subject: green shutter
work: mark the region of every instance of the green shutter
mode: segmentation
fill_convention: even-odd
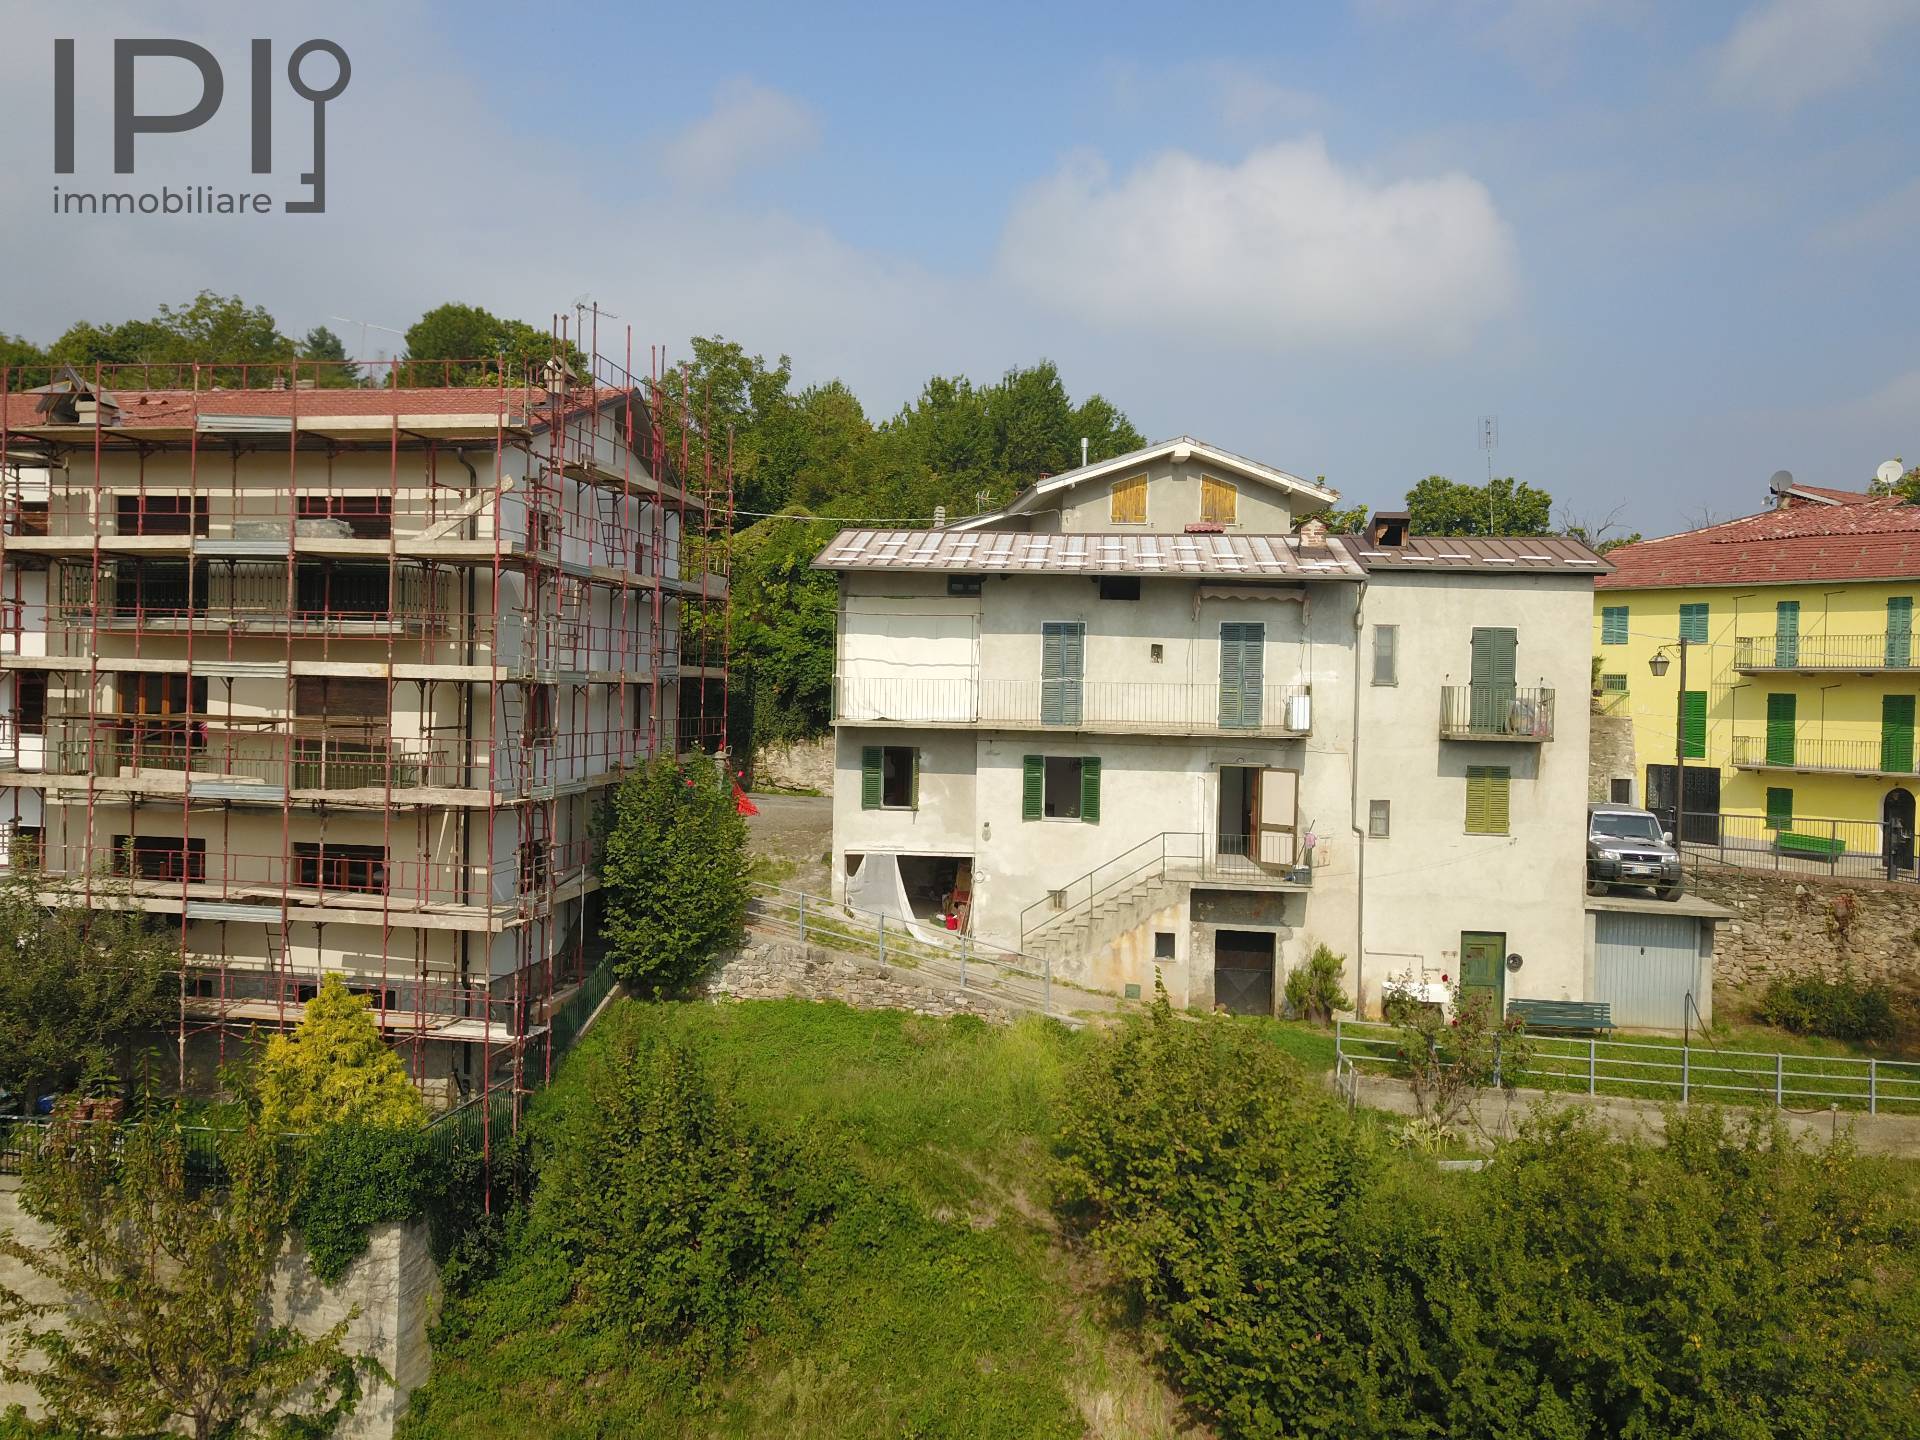
[[[1798,663],[1799,622],[1800,605],[1798,601],[1779,601],[1776,606],[1775,668],[1795,668]]]
[[[1023,758],[1023,787],[1022,798],[1023,820],[1038,820],[1044,817],[1044,795],[1045,761],[1043,756],[1030,755]]]
[[[1509,828],[1509,803],[1510,769],[1504,766],[1470,766],[1467,770],[1467,801],[1465,823],[1466,832],[1472,834],[1506,834]]]
[[[1771,830],[1791,829],[1793,815],[1793,792],[1791,788],[1779,787],[1769,787],[1766,791],[1766,827]]]
[[[1691,643],[1704,644],[1708,641],[1709,607],[1707,603],[1690,603],[1679,606],[1679,638]]]
[[[1486,833],[1487,779],[1486,767],[1469,766],[1467,770],[1465,829],[1468,834]]]
[[[1220,664],[1219,723],[1222,728],[1257,728],[1261,722],[1264,675],[1265,627],[1263,623],[1231,622],[1220,626]]]
[[[1082,721],[1085,625],[1077,622],[1046,622],[1043,627],[1041,723],[1049,725],[1079,725]]]
[[[1894,596],[1887,600],[1887,624],[1885,646],[1885,664],[1890,667],[1907,667],[1911,665],[1912,647],[1913,598],[1909,596]]]
[[[882,798],[882,778],[883,752],[881,747],[869,746],[862,749],[861,803],[863,809],[880,809]]]
[[[1625,645],[1628,641],[1629,606],[1608,606],[1602,608],[1602,645]]]
[[[1900,774],[1912,774],[1914,769],[1915,696],[1909,695],[1884,695],[1882,708],[1881,771]]]
[[[1683,758],[1706,758],[1706,731],[1707,691],[1688,691],[1682,696],[1683,720]]]
[[[1491,833],[1506,834],[1510,828],[1509,802],[1510,784],[1510,771],[1507,766],[1489,767],[1489,792],[1487,817]]]
[[[1083,757],[1081,777],[1081,810],[1080,819],[1085,823],[1100,823],[1101,760],[1097,757]]]
[[[1792,694],[1770,693],[1767,697],[1766,761],[1769,765],[1790,766],[1795,762],[1795,747],[1796,696]]]
[[[919,750],[916,748],[911,751],[910,800],[909,808],[917,811],[919,795],[920,763],[921,756]]]
[[[1469,724],[1472,731],[1497,734],[1506,732],[1514,703],[1517,656],[1517,631],[1511,627],[1474,628],[1471,633],[1470,650]]]

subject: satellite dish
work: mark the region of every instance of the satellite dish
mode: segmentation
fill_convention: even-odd
[[[1904,468],[1901,462],[1897,460],[1889,460],[1884,462],[1877,468],[1876,477],[1882,485],[1890,486],[1898,482],[1904,473]]]
[[[1794,481],[1791,472],[1784,470],[1778,470],[1770,477],[1769,488],[1775,495],[1783,495],[1793,487]]]

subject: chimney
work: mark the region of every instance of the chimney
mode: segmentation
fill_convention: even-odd
[[[935,506],[933,517],[933,528],[945,528],[947,521],[947,513],[945,504]]]
[[[1369,547],[1378,550],[1397,549],[1404,546],[1411,532],[1409,512],[1375,512],[1365,532]]]
[[[1324,545],[1327,532],[1327,527],[1323,519],[1316,515],[1302,522],[1297,531],[1298,537],[1303,545],[1319,547]]]

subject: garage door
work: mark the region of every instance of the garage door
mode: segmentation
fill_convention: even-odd
[[[1686,1000],[1698,983],[1699,920],[1692,917],[1602,911],[1596,913],[1595,999],[1608,1002],[1616,1025],[1679,1030],[1693,1017]],[[1696,997],[1702,1011],[1710,1008]]]

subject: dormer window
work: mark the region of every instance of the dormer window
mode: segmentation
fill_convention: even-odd
[[[1201,496],[1200,519],[1204,522],[1225,526],[1237,523],[1237,487],[1230,482],[1203,475],[1201,479]]]
[[[1147,521],[1147,478],[1144,474],[1114,482],[1110,490],[1110,522],[1116,525],[1144,525]]]

